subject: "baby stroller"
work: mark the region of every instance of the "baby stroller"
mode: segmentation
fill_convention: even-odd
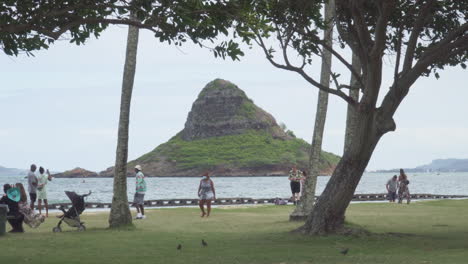
[[[85,210],[85,205],[84,198],[90,195],[91,191],[87,194],[83,195],[79,195],[74,192],[65,191],[65,194],[68,196],[72,203],[72,207],[65,211],[63,206],[59,208],[63,213],[57,226],[53,228],[53,232],[62,232],[61,226],[62,222],[67,223],[70,227],[74,227],[78,228],[78,231],[85,231],[86,229],[83,222],[80,221],[80,217],[81,213]]]

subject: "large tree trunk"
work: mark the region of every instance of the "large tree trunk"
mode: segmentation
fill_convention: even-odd
[[[344,153],[349,147],[357,116],[356,111],[353,106],[348,104],[347,109],[346,129],[344,143]],[[352,58],[352,67],[354,71],[360,74],[361,70],[361,64],[358,56],[353,53]],[[357,103],[359,100],[359,89],[351,89],[349,92],[350,97],[354,99]],[[350,87],[360,87],[359,81],[357,79],[355,75],[351,74]]]
[[[114,171],[114,177],[113,196],[111,210],[109,218],[109,224],[111,228],[116,228],[132,224],[132,219],[128,202],[127,191],[127,165],[128,149],[129,127],[129,123],[131,100],[136,67],[136,63],[138,40],[139,31],[137,27],[129,26],[127,42],[126,54],[123,77],[119,124],[115,166]]]
[[[354,127],[349,146],[337,166],[324,191],[318,200],[312,212],[309,216],[304,226],[298,229],[304,233],[318,235],[334,233],[338,233],[343,230],[345,217],[345,212],[353,196],[355,190],[378,142],[384,133],[382,129],[378,129],[378,125],[383,121],[379,119],[376,111],[369,111],[359,110],[357,113],[356,123]],[[381,127],[390,127],[385,125]]]
[[[304,221],[312,211],[315,200],[315,193],[317,181],[320,171],[320,159],[322,147],[323,135],[325,124],[328,105],[328,93],[321,90],[319,90],[316,115],[311,147],[308,167],[309,173],[304,183],[302,195],[301,199],[297,206],[290,216],[290,221]],[[332,46],[333,42],[333,12],[335,8],[334,0],[329,0],[329,2],[325,4],[325,21],[327,21],[327,28],[324,33],[324,39],[328,46]],[[329,86],[330,82],[332,55],[330,51],[324,50],[322,55],[321,76],[320,83],[325,86]]]

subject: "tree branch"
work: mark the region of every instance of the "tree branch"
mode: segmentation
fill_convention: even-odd
[[[360,42],[360,46],[364,48],[369,48],[373,46],[373,42],[371,38],[371,35],[366,25],[364,17],[361,11],[363,8],[363,1],[359,0],[360,1],[350,1],[351,5],[350,9],[352,17],[353,17],[354,25],[353,25],[358,35],[358,42]]]
[[[376,23],[374,40],[374,44],[370,52],[370,57],[374,59],[380,59],[382,57],[384,49],[385,49],[386,41],[387,24],[391,13],[394,9],[394,4],[395,4],[394,0],[385,0],[385,2],[380,1],[376,3],[379,8],[378,8],[380,15],[379,15]]]
[[[410,88],[414,83],[429,67],[431,65],[437,61],[444,61],[450,58],[467,52],[468,48],[468,34],[452,43],[443,47],[441,52],[432,54],[431,56],[419,61],[415,66],[398,80],[398,84],[397,88],[394,83],[382,102],[381,108],[386,115],[393,116],[393,115],[401,102],[408,93]]]
[[[57,31],[53,31],[36,25],[22,24],[4,26],[0,27],[0,33],[1,31],[13,34],[17,34],[28,31],[32,30],[54,39],[56,40],[67,31],[74,27],[81,25],[88,24],[100,24],[98,23],[112,24],[129,25],[149,30],[153,32],[158,32],[151,24],[145,24],[135,20],[121,19],[94,18],[81,18],[77,17],[76,19],[72,20],[66,24],[62,25]]]
[[[300,75],[308,82],[319,89],[325,92],[336,95],[336,96],[340,97],[352,106],[356,106],[357,102],[352,98],[347,95],[343,92],[339,90],[332,89],[326,86],[322,85],[311,77],[300,67],[295,67],[291,65],[285,65],[277,63],[273,58],[273,56],[269,53],[267,48],[264,42],[262,37],[256,32],[257,39],[256,37],[255,41],[262,49],[268,61],[274,66],[278,68],[298,73]]]
[[[320,39],[316,36],[310,32],[305,33],[318,44],[322,46],[330,52],[334,56],[344,65],[345,65],[354,77],[363,85],[363,82],[360,74],[358,74],[349,62],[331,46],[324,41],[325,40]]]
[[[427,0],[426,5],[422,6],[418,14],[411,33],[409,40],[407,44],[405,57],[403,65],[403,72],[408,71],[412,66],[414,58],[415,51],[418,39],[421,32],[431,9],[435,3],[435,0]]]

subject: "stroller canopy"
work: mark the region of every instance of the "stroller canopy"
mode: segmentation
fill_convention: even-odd
[[[77,210],[79,214],[83,211],[84,211],[85,207],[84,197],[88,196],[86,195],[79,195],[74,192],[66,191],[65,192],[65,193],[69,198],[71,202],[73,207]]]

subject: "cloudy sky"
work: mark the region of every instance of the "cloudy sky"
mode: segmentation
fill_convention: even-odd
[[[78,166],[97,171],[102,170],[114,164],[122,72],[125,49],[126,27],[114,27],[104,33],[99,40],[92,39],[84,46],[75,46],[65,41],[59,42],[46,51],[36,52],[34,57],[25,56],[9,57],[0,53],[0,166],[26,168],[33,162],[57,171],[70,169]],[[134,159],[163,143],[182,129],[191,105],[203,87],[215,78],[226,79],[238,85],[258,105],[275,116],[278,122],[283,122],[301,138],[310,141],[313,129],[317,95],[318,91],[295,74],[275,68],[269,64],[258,49],[247,50],[246,55],[240,62],[216,59],[207,51],[192,45],[177,48],[160,43],[147,32],[142,32],[140,36],[136,77],[132,105],[130,132],[129,158]],[[467,72],[458,68],[450,68],[441,73],[441,79],[421,78],[415,85],[395,116],[397,130],[384,136],[377,148],[369,165],[368,170],[404,167],[412,167],[428,163],[435,158],[468,158],[467,85]],[[342,154],[346,104],[339,98],[331,97],[323,148],[337,154]],[[310,70],[313,75],[319,76],[319,61]],[[388,74],[393,61],[389,58],[386,62]]]

